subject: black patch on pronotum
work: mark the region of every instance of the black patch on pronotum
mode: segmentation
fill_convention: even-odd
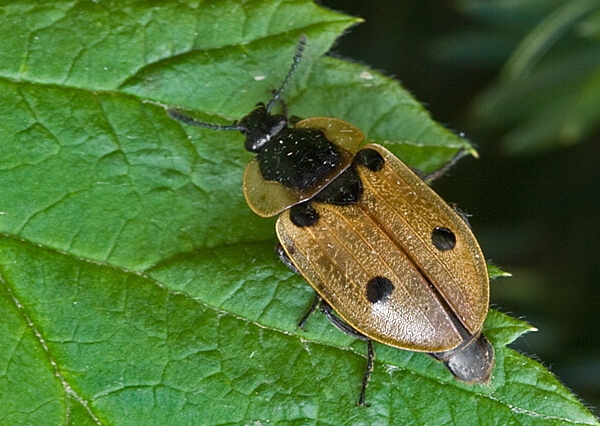
[[[384,301],[388,299],[395,287],[389,279],[381,276],[377,276],[369,280],[367,284],[366,295],[368,300],[372,303],[376,303],[380,301]]]
[[[266,180],[278,182],[289,188],[304,191],[314,187],[323,181],[339,164],[341,156],[338,148],[326,138],[322,131],[317,129],[303,128],[298,129],[285,127],[269,139],[258,152],[258,160],[262,177]]]
[[[293,224],[299,227],[303,227],[312,226],[316,224],[319,218],[318,212],[308,203],[303,203],[292,207],[290,210],[290,218]]]
[[[446,251],[450,250],[454,248],[456,243],[456,237],[454,233],[450,229],[443,227],[436,227],[433,231],[431,237],[433,245],[440,251]]]

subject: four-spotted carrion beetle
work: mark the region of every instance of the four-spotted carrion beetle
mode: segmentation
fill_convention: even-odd
[[[169,116],[187,124],[215,130],[237,130],[246,137],[245,148],[257,155],[246,168],[243,185],[246,201],[254,212],[264,218],[279,214],[276,226],[279,243],[276,250],[283,263],[306,279],[316,291],[315,302],[301,321],[300,326],[317,307],[341,330],[367,342],[368,357],[358,404],[364,406],[366,389],[372,369],[374,356],[372,340],[406,350],[425,352],[442,361],[457,379],[471,383],[485,383],[489,380],[494,360],[493,348],[480,331],[488,311],[489,285],[486,263],[480,248],[466,221],[409,168],[383,146],[371,143],[361,147],[364,137],[360,130],[341,120],[323,117],[304,119],[292,126],[285,115],[271,113],[300,62],[307,39],[302,36],[291,67],[282,85],[267,105],[259,104],[251,113],[232,125],[217,125],[200,122],[173,109],[168,110]]]

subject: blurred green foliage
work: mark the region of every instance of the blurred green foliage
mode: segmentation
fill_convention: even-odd
[[[509,153],[522,153],[578,143],[588,138],[598,127],[600,120],[600,2],[593,0],[558,1],[554,0],[523,0],[507,2],[494,2],[478,0],[463,0],[457,4],[457,9],[473,23],[467,28],[459,31],[442,42],[439,53],[452,63],[462,62],[462,66],[498,65],[501,60],[503,64],[498,80],[481,92],[472,105],[470,117],[475,126],[486,132],[500,133],[504,150]]]

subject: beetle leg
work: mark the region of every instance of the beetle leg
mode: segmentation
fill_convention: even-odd
[[[301,275],[299,271],[293,263],[281,244],[278,242],[275,246],[275,251],[283,264],[284,264],[291,270],[296,274]],[[310,316],[317,308],[322,300],[320,296],[316,292],[309,308],[298,323],[298,327],[304,330],[304,326],[306,322]]]
[[[320,296],[315,292],[313,299],[309,308],[300,320],[298,324],[298,327],[305,331],[304,326],[306,322],[311,315],[319,306],[322,300]]]
[[[290,270],[296,274],[301,275],[300,271],[297,269],[288,255],[285,251],[283,247],[279,242],[275,246],[275,251],[282,263],[287,266]]]
[[[375,354],[373,347],[372,341],[373,340],[359,332],[338,317],[334,315],[331,306],[321,299],[320,305],[320,309],[336,328],[345,333],[351,336],[364,341],[367,343],[367,363],[362,382],[361,390],[357,404],[359,406],[365,406],[365,401],[366,390],[373,370],[373,365]]]
[[[360,393],[359,398],[357,405],[362,406],[366,405],[365,402],[365,398],[366,390],[371,374],[373,370],[373,362],[375,357],[375,353],[373,347],[372,340],[367,338],[367,364],[365,374],[363,375],[363,379]]]
[[[341,319],[333,314],[333,310],[329,304],[323,301],[322,301],[320,305],[320,309],[325,315],[332,324],[341,331],[355,338],[366,341],[370,339],[356,330]]]
[[[275,250],[282,263],[283,263],[291,270],[296,274],[301,275],[299,271],[293,263],[281,244],[278,242],[275,246]],[[317,308],[322,300],[320,296],[316,292],[309,308],[299,321],[298,327],[304,330],[304,326],[306,322],[310,316]]]

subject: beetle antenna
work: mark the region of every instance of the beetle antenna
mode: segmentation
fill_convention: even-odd
[[[231,125],[221,125],[202,122],[183,114],[177,110],[173,109],[168,109],[167,113],[170,117],[174,119],[182,122],[189,125],[215,130],[227,130],[242,131],[246,130],[246,127],[239,125],[235,124]]]
[[[284,90],[285,90],[297,68],[302,59],[303,54],[307,43],[307,36],[304,34],[302,34],[299,39],[295,54],[294,55],[292,64],[282,84],[268,104],[266,108],[267,112],[271,112],[270,111],[277,101],[279,101]]]

